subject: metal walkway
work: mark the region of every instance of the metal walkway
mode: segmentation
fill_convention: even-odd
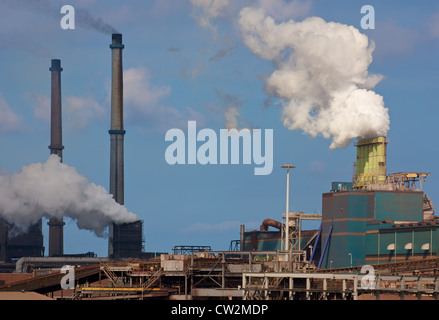
[[[351,300],[358,300],[359,295],[368,295],[375,297],[378,301],[383,294],[387,294],[398,295],[402,300],[408,295],[413,295],[420,299],[426,296],[430,296],[436,300],[439,298],[439,277],[417,276],[404,276],[369,275],[350,273],[352,274],[316,273],[243,273],[242,282],[243,299],[275,299],[326,300],[330,299]]]

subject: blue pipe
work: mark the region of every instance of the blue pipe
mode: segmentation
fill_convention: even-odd
[[[313,250],[310,258],[310,262],[312,262],[316,251],[318,242],[319,242],[322,231],[323,222],[321,222],[321,224],[315,241],[314,244]]]
[[[333,222],[331,222],[331,224],[330,228],[328,232],[328,235],[325,242],[324,248],[321,254],[318,266],[316,267],[319,268],[320,268],[324,257],[326,252],[330,237],[331,237],[333,226]]]

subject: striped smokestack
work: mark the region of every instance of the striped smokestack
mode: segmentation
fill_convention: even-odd
[[[112,73],[111,96],[111,127],[109,131],[110,137],[110,192],[117,203],[124,206],[124,138],[125,132],[123,124],[123,76],[122,53],[123,47],[121,34],[112,34],[112,43],[110,47],[112,54]],[[109,257],[117,256],[117,244],[118,225],[112,224],[109,228]]]
[[[61,61],[58,59],[52,59],[50,71],[51,71],[51,143],[49,147],[50,151],[50,154],[54,154],[58,156],[62,163],[62,151],[64,147],[62,144],[62,118],[61,95],[61,73],[63,70],[61,67]],[[49,256],[63,255],[63,227],[65,223],[61,220],[53,218],[48,221],[49,229]]]
[[[122,205],[124,204],[124,139],[125,131],[123,125],[123,77],[122,54],[123,47],[121,34],[112,34],[112,43],[110,47],[112,50],[112,75],[111,98],[111,128],[109,131],[111,144],[110,149],[110,193],[113,195],[116,202]]]
[[[112,43],[110,46],[112,53],[112,75],[111,98],[111,127],[109,131],[110,137],[110,192],[117,203],[124,206],[124,138],[125,132],[123,122],[123,78],[122,51],[124,47],[121,34],[112,34]],[[131,258],[139,258],[143,247],[143,236],[142,234],[143,222],[139,220],[129,223],[118,224],[114,223],[109,226],[109,240],[108,255],[110,259]]]

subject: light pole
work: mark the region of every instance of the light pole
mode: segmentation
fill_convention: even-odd
[[[292,165],[283,165],[282,168],[286,168],[287,170],[287,181],[286,200],[286,217],[285,236],[285,250],[288,251],[289,251],[289,170],[296,167]]]
[[[352,267],[352,253],[348,253],[348,256],[350,256],[350,267]]]

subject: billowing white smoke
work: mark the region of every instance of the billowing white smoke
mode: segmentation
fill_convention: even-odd
[[[332,138],[331,149],[345,146],[354,138],[364,138],[387,135],[390,125],[388,110],[384,106],[383,98],[372,90],[383,77],[379,75],[368,75],[368,68],[371,63],[374,45],[354,27],[332,22],[326,22],[321,18],[313,17],[297,22],[291,20],[277,24],[274,19],[266,15],[264,10],[248,7],[241,10],[239,23],[245,43],[251,51],[260,58],[273,61],[277,68],[266,81],[265,91],[270,95],[282,99],[283,105],[283,123],[290,130],[300,130],[314,137],[320,134],[327,139]]]
[[[93,231],[99,236],[103,236],[106,227],[113,223],[117,224],[133,222],[139,220],[135,214],[130,212],[124,207],[115,202],[112,195],[108,194],[104,187],[88,182],[86,177],[78,173],[76,169],[60,162],[60,158],[52,154],[45,163],[36,163],[22,168],[18,173],[0,175],[0,217],[13,224],[23,231],[43,217],[61,219],[64,215],[76,220],[79,228]]]

